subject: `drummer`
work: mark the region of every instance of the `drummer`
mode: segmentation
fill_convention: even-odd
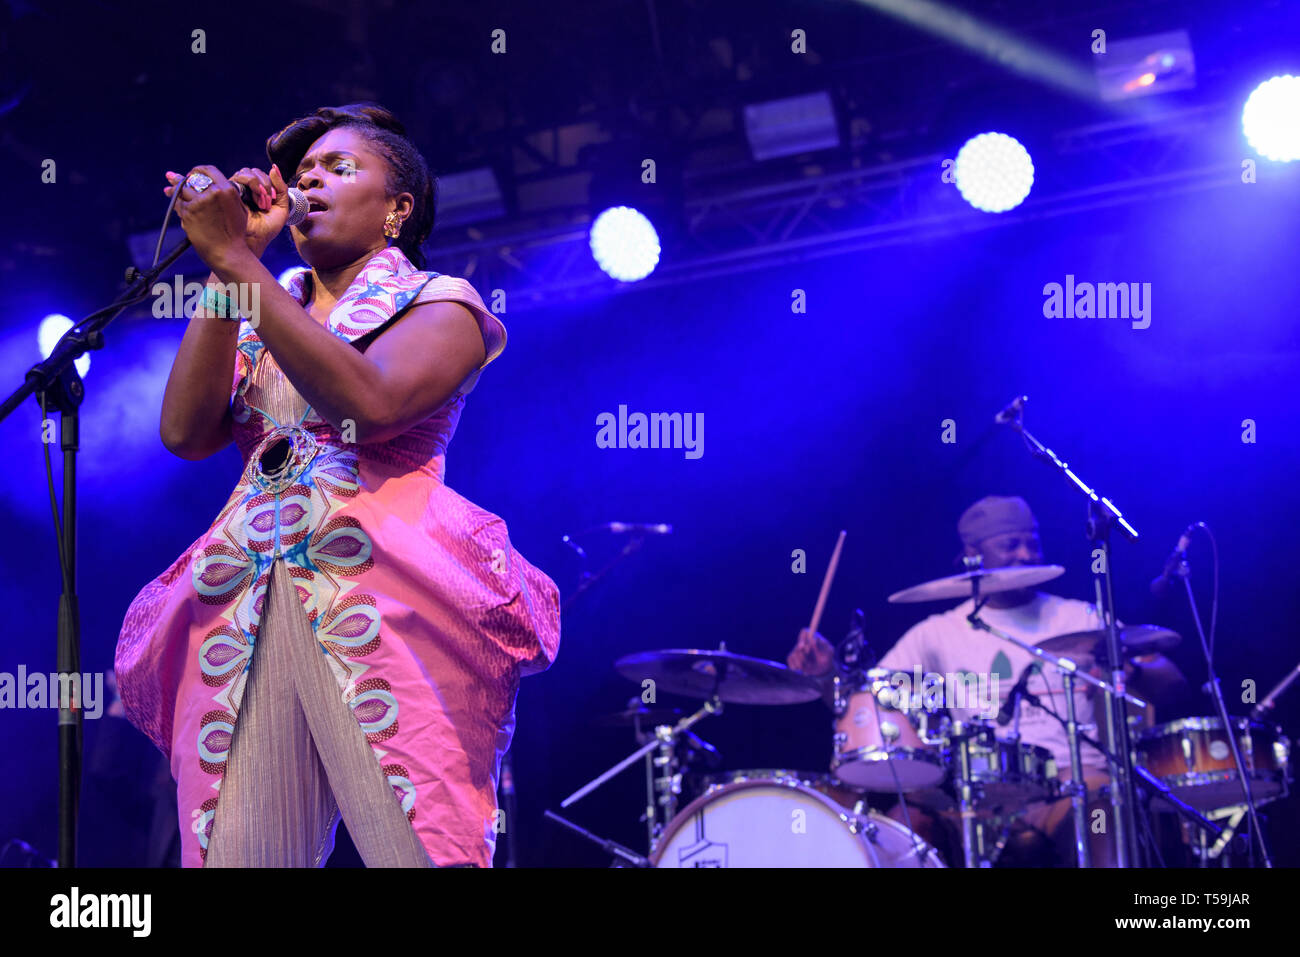
[[[930,616],[909,629],[878,664],[881,668],[910,674],[918,664],[923,671],[945,675],[968,673],[998,677],[997,687],[1003,701],[1025,669],[1035,664],[1033,655],[970,624],[971,599],[950,610]],[[979,500],[961,515],[957,528],[965,557],[981,557],[984,569],[1043,564],[1037,520],[1022,497],[989,497]],[[1100,629],[1103,624],[1094,606],[1029,588],[988,595],[980,616],[991,625],[1033,646],[1056,635]],[[1004,863],[1043,863],[1066,867],[1074,862],[1073,823],[1069,799],[1031,804],[1021,820],[1021,829],[1004,855]],[[1088,821],[1094,821],[1093,810],[1103,809],[1107,833],[1089,836],[1093,866],[1114,866],[1110,804],[1097,790],[1109,782],[1105,755],[1085,743],[1081,748],[1081,762],[1089,792]],[[1063,725],[1046,710],[1023,701],[1019,706],[1018,725],[1021,743],[1044,747],[1053,754],[1061,780],[1070,778],[1069,746]],[[1187,683],[1175,665],[1162,655],[1153,654],[1134,659],[1136,666],[1127,665],[1131,690],[1144,699],[1164,695]],[[829,676],[836,665],[833,647],[820,634],[812,635],[804,628],[786,661],[791,668],[809,674]],[[1043,666],[1029,679],[1028,692],[1063,718],[1066,713],[1061,676],[1051,666]],[[1090,735],[1100,741],[1104,734],[1104,709],[1090,687],[1080,683],[1075,690],[1077,720],[1083,725],[1096,724]],[[934,833],[937,823],[929,812],[909,802],[906,816],[898,806],[890,814],[898,820],[908,818],[914,831]],[[974,707],[958,708],[947,701],[949,714],[955,721],[988,716]],[[1013,726],[1009,724],[998,736],[1010,735]],[[1093,665],[1074,656],[1082,667]]]

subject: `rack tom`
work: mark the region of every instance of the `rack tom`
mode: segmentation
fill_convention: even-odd
[[[889,681],[892,671],[877,667],[866,672],[861,683],[847,692],[836,689],[832,771],[842,783],[862,790],[883,792],[910,791],[935,787],[943,781],[947,773],[940,751],[925,739],[937,723],[936,714],[901,700],[899,690]]]

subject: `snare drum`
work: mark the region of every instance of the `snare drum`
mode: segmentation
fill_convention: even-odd
[[[1174,795],[1193,807],[1203,811],[1232,806],[1244,802],[1244,794],[1223,724],[1217,717],[1197,717],[1183,719],[1156,726],[1142,735],[1136,747],[1138,761],[1170,788]],[[1244,718],[1233,718],[1238,745],[1250,777],[1252,793],[1258,802],[1271,801],[1288,794],[1289,741],[1277,728]]]
[[[972,778],[976,786],[977,803],[982,812],[1016,807],[1054,797],[1058,790],[1056,761],[1051,751],[1040,746],[1025,744],[1013,739],[1000,739],[996,737],[994,726],[983,722],[973,722],[975,733],[968,745]],[[958,775],[955,752],[948,752],[954,782]]]
[[[680,812],[667,826],[650,859],[655,868],[710,867],[810,867],[945,867],[937,852],[904,826],[875,812],[856,815],[818,791],[793,778],[737,780],[711,788]]]
[[[834,743],[831,770],[841,782],[863,790],[884,792],[909,791],[934,787],[943,781],[946,772],[940,751],[922,739],[923,730],[935,722],[935,714],[907,706],[909,702],[897,702],[898,690],[889,680],[891,670],[878,668],[867,671],[863,683],[844,695],[837,689],[835,703]]]

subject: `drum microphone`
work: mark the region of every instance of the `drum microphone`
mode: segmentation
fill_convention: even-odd
[[[863,659],[870,657],[870,649],[866,644],[864,631],[865,615],[861,609],[855,609],[852,616],[849,633],[836,650],[837,661],[842,671],[852,673],[860,670],[864,663],[868,668],[872,662],[864,662]]]
[[[1036,662],[1032,662],[1025,667],[1016,683],[1012,688],[997,715],[996,721],[999,726],[1004,726],[1010,722],[1013,716],[1018,699],[1022,697],[1027,690],[1028,680],[1037,667]]]
[[[1193,523],[1186,528],[1180,537],[1173,551],[1167,559],[1162,573],[1153,580],[1150,585],[1150,592],[1157,597],[1163,597],[1174,580],[1183,577],[1182,566],[1185,560],[1191,534],[1197,523]]]

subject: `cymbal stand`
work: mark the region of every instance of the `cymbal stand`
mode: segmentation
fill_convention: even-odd
[[[716,692],[697,711],[684,717],[674,726],[663,725],[656,728],[654,737],[631,754],[563,800],[560,806],[566,808],[593,791],[628,767],[647,756],[654,750],[659,749],[661,758],[666,755],[671,759],[674,755],[675,742],[677,738],[706,716],[723,713],[723,702]],[[650,823],[651,852],[663,828],[657,819],[654,801],[647,808],[647,817]],[[675,795],[670,795],[671,801],[667,806],[675,809]],[[672,767],[669,763],[663,767]]]
[[[970,724],[960,721],[953,721],[948,737],[954,746],[957,759],[957,780],[962,833],[962,847],[965,867],[970,868],[991,866],[991,862],[984,859],[983,854],[977,852],[977,823],[975,811],[976,788],[973,780],[969,748],[969,743],[973,735]]]
[[[1074,675],[1065,670],[1062,676],[1067,714],[1066,727],[1072,778],[1061,787],[1070,796],[1074,824],[1077,866],[1081,869],[1090,868],[1091,864],[1087,825],[1086,802],[1087,785],[1083,777],[1074,691]]]

